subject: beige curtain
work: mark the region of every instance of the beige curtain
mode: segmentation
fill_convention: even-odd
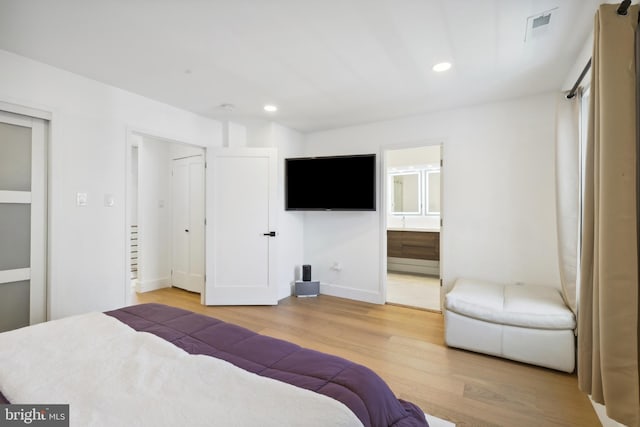
[[[559,94],[557,104],[555,157],[556,189],[556,203],[558,254],[562,293],[566,304],[576,313],[576,284],[578,251],[579,215],[579,196],[580,130],[580,110],[582,93],[579,89],[573,98],[567,99],[565,93]]]
[[[639,9],[637,5],[631,6],[626,16],[616,14],[617,4],[604,4],[599,7],[595,17],[589,124],[586,154],[578,323],[578,377],[581,390],[590,394],[595,401],[606,405],[608,417],[629,426],[640,426],[640,402],[638,360],[638,272],[636,212],[636,97],[634,38]]]

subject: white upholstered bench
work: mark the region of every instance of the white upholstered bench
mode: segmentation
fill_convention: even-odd
[[[568,372],[573,372],[575,364],[575,315],[564,303],[559,291],[553,287],[523,284],[502,284],[466,279],[458,279],[451,290],[446,294],[444,305],[445,327],[445,341],[448,346],[474,351]]]

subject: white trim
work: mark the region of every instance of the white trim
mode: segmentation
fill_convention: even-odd
[[[31,268],[22,268],[20,269],[16,269],[0,271],[0,284],[6,283],[10,283],[27,280],[30,280],[31,276]]]
[[[49,121],[52,119],[52,113],[47,111],[33,108],[21,105],[0,101],[0,110],[12,113],[41,119]]]
[[[12,191],[0,190],[0,203],[7,203],[26,204],[30,204],[32,201],[32,193],[29,191]]]
[[[32,128],[34,120],[33,118],[12,113],[12,112],[0,110],[0,121],[7,124],[12,125],[23,127]]]
[[[605,405],[600,404],[594,401],[590,395],[589,399],[592,404],[597,415],[603,427],[625,427],[624,425],[608,417],[606,413],[606,409]]]
[[[138,280],[135,281],[135,291],[139,293],[143,293],[159,289],[171,287],[171,282],[170,277],[164,277],[166,278],[161,278],[153,280],[142,281]]]
[[[329,295],[343,298],[352,299],[375,304],[385,304],[385,299],[380,292],[363,290],[324,282],[320,282],[320,294]]]
[[[131,125],[127,125],[127,138],[129,143],[131,144],[131,137],[135,136],[151,138],[162,141],[164,142],[197,147],[206,148],[206,146],[189,140],[187,138],[183,138],[178,135],[173,134],[169,134],[151,129],[147,129]]]
[[[32,143],[31,188],[33,196],[31,203],[31,251],[30,255],[31,261],[30,312],[30,324],[40,323],[47,320],[47,270],[48,194],[48,143],[47,139],[48,123],[41,119],[32,118]]]

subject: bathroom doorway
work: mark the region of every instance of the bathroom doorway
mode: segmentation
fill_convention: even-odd
[[[440,256],[442,165],[442,144],[437,144],[389,149],[385,151],[384,171],[385,183],[383,187],[386,231],[386,303],[439,312],[441,311],[440,293],[441,285],[440,274],[441,254]]]

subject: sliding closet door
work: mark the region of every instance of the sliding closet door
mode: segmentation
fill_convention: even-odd
[[[0,332],[17,328],[44,321],[46,317],[46,288],[45,284],[46,240],[46,150],[45,136],[46,122],[42,120],[0,111]]]

